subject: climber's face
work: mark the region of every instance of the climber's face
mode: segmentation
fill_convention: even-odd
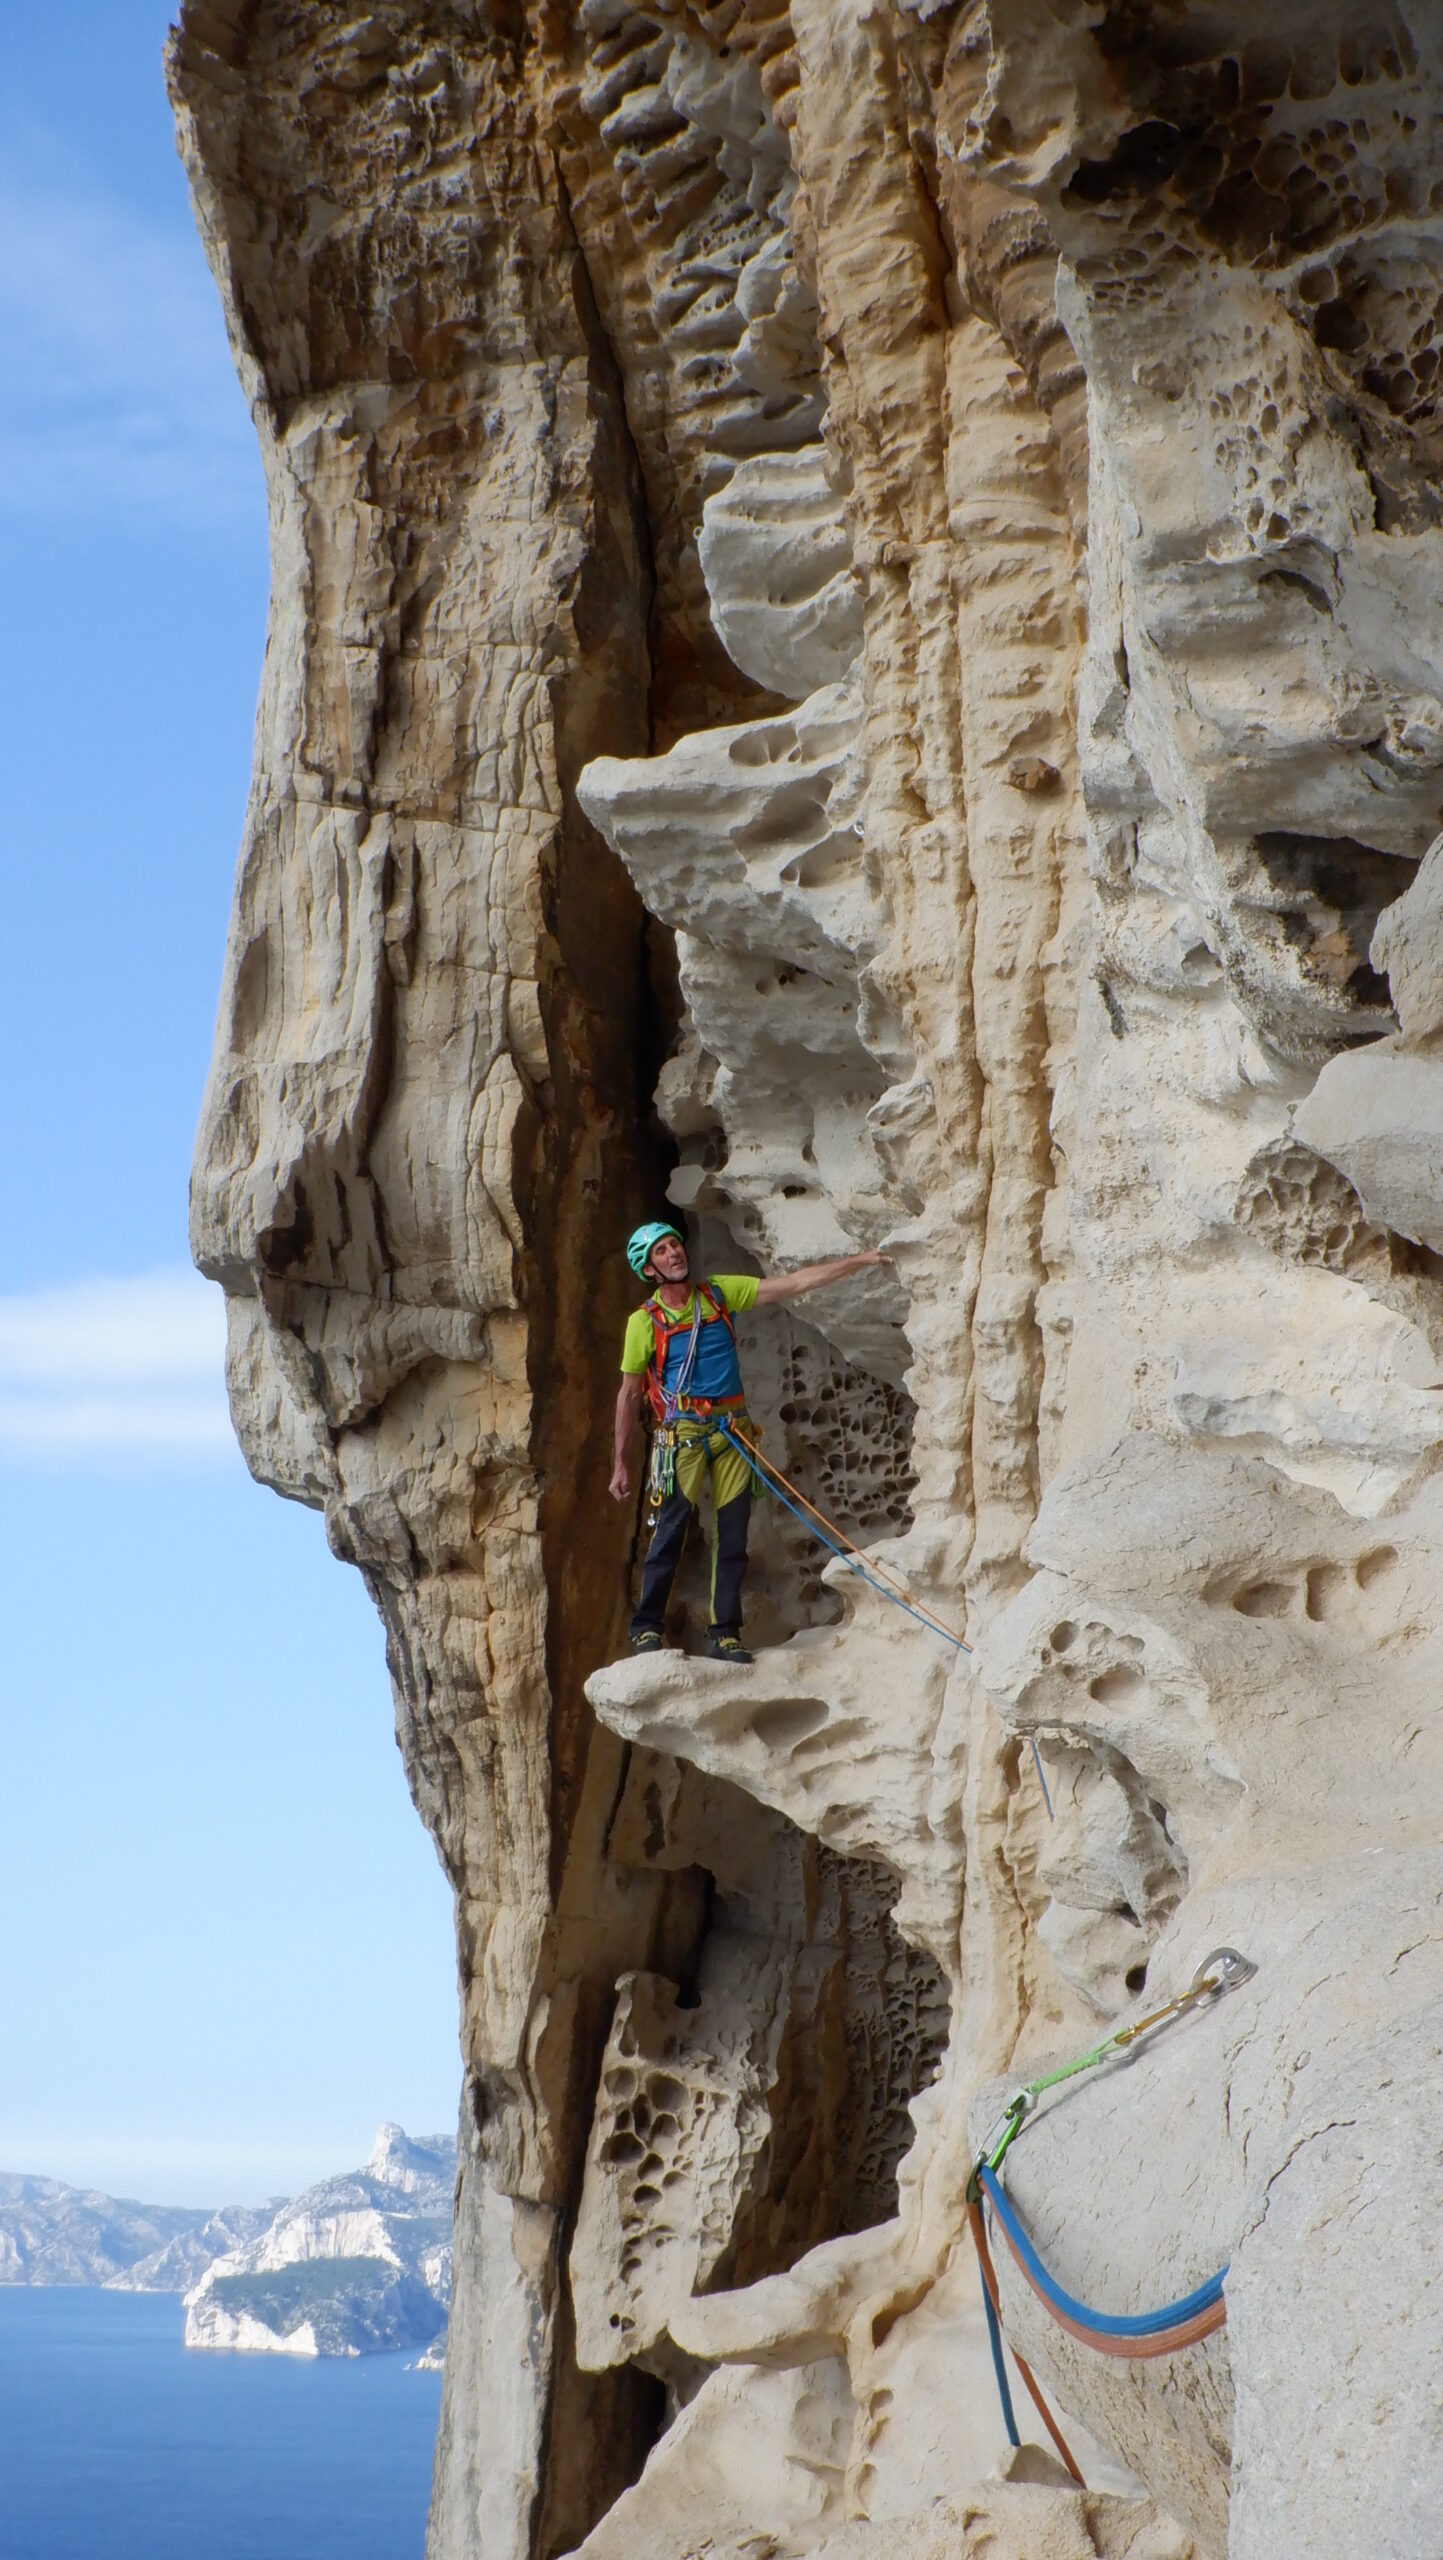
[[[688,1277],[689,1259],[686,1246],[680,1238],[668,1236],[661,1239],[653,1249],[649,1261],[649,1272],[664,1284],[683,1281]]]

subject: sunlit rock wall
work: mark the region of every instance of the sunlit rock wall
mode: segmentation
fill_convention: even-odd
[[[258,1477],[324,1511],[383,1617],[406,1774],[456,1892],[463,2085],[456,2274],[430,2560],[961,2560],[1303,2560],[1427,2552],[1443,2495],[1440,2084],[1443,1540],[1443,801],[1443,5],[1427,0],[637,0],[187,0],[170,60],[183,151],[269,471],[275,582],[250,806],[194,1186],[196,1256],[228,1292],[235,1424]],[[973,1649],[925,1633],[767,1510],[748,1592],[755,1669],[618,1655],[638,1525],[604,1499],[628,1227],[669,1197],[714,1268],[775,1267],[881,1244],[891,1265],[745,1328],[768,1453]],[[1016,2205],[1068,2288],[1109,2311],[1150,2309],[1228,2265],[1226,2328],[1162,2361],[1103,2359],[1053,2326],[999,2254],[1007,2328],[1050,2392],[1089,2486],[1002,2435],[963,2200],[1001,2091],[1179,1990],[1219,1941],[1250,1956],[1250,1983],[1049,2104],[1009,2155]],[[675,1634],[696,1633],[704,1594],[682,1580]]]

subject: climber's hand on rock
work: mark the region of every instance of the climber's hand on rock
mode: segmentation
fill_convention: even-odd
[[[618,1503],[624,1503],[630,1499],[633,1490],[630,1469],[624,1460],[619,1460],[613,1467],[608,1487],[609,1496]]]

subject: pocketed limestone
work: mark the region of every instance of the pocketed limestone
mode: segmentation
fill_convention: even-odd
[[[194,1181],[194,1250],[228,1295],[232,1408],[256,1475],[324,1512],[381,1611],[406,1774],[456,1893],[463,2080],[455,2280],[430,2560],[882,2560],[883,2554],[1232,2560],[1428,2550],[1439,2504],[1438,2051],[1443,1272],[1439,833],[1443,818],[1437,25],[1422,0],[1116,11],[1025,0],[374,0],[186,0],[169,58],[183,154],[268,469],[275,578],[255,771]],[[882,1246],[891,1265],[748,1324],[742,1349],[765,1448],[865,1556],[870,1584],[774,1506],[753,1525],[752,1669],[618,1654],[640,1523],[605,1500],[627,1229],[669,1199],[722,1271]],[[973,2150],[1004,2091],[1171,1994],[1223,1940],[1254,1961],[1250,1982],[1039,2109],[1007,2163],[1017,2208],[1066,2285],[1106,2309],[1147,2308],[1228,2263],[1226,2329],[1160,2364],[1098,2359],[1051,2324],[999,2250],[1005,2322],[1056,2404],[1091,2487],[1004,2443],[963,2209]],[[926,1633],[872,1585],[892,1576],[950,1633]]]

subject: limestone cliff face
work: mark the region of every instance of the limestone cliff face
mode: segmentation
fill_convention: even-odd
[[[1443,7],[1422,0],[617,0],[185,0],[170,62],[183,150],[269,471],[275,574],[254,783],[194,1187],[195,1252],[228,1292],[235,1422],[256,1475],[324,1511],[382,1614],[407,1777],[455,1889],[464,2073],[454,2295],[430,2560],[743,2560],[1421,2553],[1443,2496],[1438,2430],[1443,1546],[1443,775]],[[604,1500],[627,1229],[669,1195],[716,1267],[774,1266],[883,1243],[892,1267],[754,1324],[746,1362],[769,1453],[974,1647],[965,1655],[895,1614],[773,1511],[755,1537],[749,1673],[669,1655],[617,1665],[636,1526]],[[1000,2267],[1007,2329],[1052,2392],[1091,2487],[1003,2441],[963,2206],[970,2161],[1008,2086],[1179,1989],[1219,1941],[1253,1959],[1252,1982],[1039,2113],[1008,2161],[1017,2208],[1070,2290],[1112,2310],[1150,2308],[1229,2264],[1227,2328],[1161,2362],[1097,2358]]]

